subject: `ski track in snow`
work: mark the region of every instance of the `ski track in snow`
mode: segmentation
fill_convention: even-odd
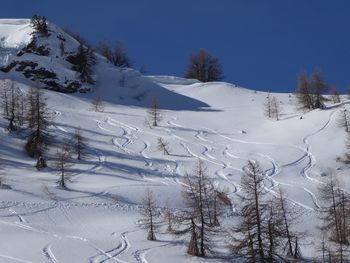
[[[271,190],[280,184],[276,182],[273,178],[274,177],[282,172],[282,169],[297,165],[307,159],[309,160],[306,165],[301,169],[301,174],[309,180],[322,185],[322,182],[309,176],[308,172],[312,170],[316,163],[316,160],[314,156],[311,152],[311,148],[308,142],[309,138],[317,134],[327,128],[331,121],[336,111],[333,111],[330,115],[326,123],[318,130],[306,136],[302,139],[305,146],[304,148],[294,145],[281,145],[257,142],[251,142],[232,138],[221,134],[207,127],[200,129],[195,133],[194,137],[203,142],[204,151],[202,153],[206,158],[194,153],[184,141],[180,142],[183,147],[191,156],[216,165],[221,165],[223,168],[216,171],[215,173],[220,177],[228,181],[228,178],[224,175],[223,170],[228,167],[227,163],[221,161],[217,158],[213,157],[210,153],[213,149],[211,146],[205,145],[209,142],[215,146],[214,142],[211,142],[207,139],[202,138],[205,130],[207,130],[227,140],[237,143],[261,145],[266,145],[278,147],[284,146],[293,148],[303,152],[302,156],[291,162],[280,166],[272,157],[261,153],[256,153],[263,158],[268,159],[273,167],[263,172],[265,173],[265,178],[271,182],[271,187],[265,187],[265,189],[275,196],[277,193]],[[304,186],[303,190],[307,192],[315,206],[318,210],[320,207],[316,195],[306,188]],[[222,155],[237,159],[247,159],[229,153],[226,147]],[[314,209],[290,199],[291,202],[309,210],[313,210]],[[168,121],[166,124],[182,128],[182,125],[176,124],[172,121]]]
[[[162,130],[176,142],[188,153],[188,157],[202,160],[220,167],[215,173],[217,177],[226,181],[232,185],[234,189],[233,193],[239,193],[239,187],[227,177],[226,169],[231,169],[241,172],[241,168],[233,167],[230,162],[224,160],[225,158],[230,159],[235,159],[248,160],[248,157],[238,156],[230,153],[230,144],[219,143],[207,139],[205,135],[207,131],[214,135],[218,136],[229,142],[257,145],[264,145],[276,147],[290,147],[301,151],[303,154],[296,159],[286,164],[281,165],[271,156],[261,153],[254,153],[259,157],[268,161],[272,166],[264,171],[265,178],[270,182],[270,186],[265,186],[265,190],[274,195],[278,194],[272,189],[280,184],[273,179],[285,168],[297,165],[307,160],[307,164],[302,169],[300,173],[307,179],[314,183],[320,184],[322,182],[310,176],[310,173],[317,162],[311,151],[311,147],[308,140],[328,127],[331,122],[336,111],[332,111],[328,120],[321,128],[306,136],[302,139],[305,148],[294,145],[282,145],[266,143],[246,141],[229,137],[218,132],[208,127],[201,128],[193,131],[193,136],[197,141],[191,141],[174,133],[170,126],[178,128],[185,128],[174,122],[178,119],[174,116],[171,120],[166,122],[169,128],[161,127],[157,127],[152,131],[148,131],[122,122],[108,117],[103,121],[95,120],[96,124],[99,129],[109,133],[111,137],[112,146],[128,154],[142,156],[145,162],[145,166],[151,169],[154,165],[152,158],[147,152],[151,146],[151,142],[141,139],[140,133],[148,134],[154,137],[161,137]],[[27,221],[10,207],[10,212],[16,215],[20,222],[14,224],[20,228],[44,234],[52,235],[56,238],[72,238],[87,243],[99,252],[99,254],[90,258],[90,262],[105,262],[110,261],[126,263],[118,257],[127,251],[131,246],[126,236],[128,232],[122,233],[119,238],[120,242],[117,247],[106,251],[98,247],[85,238],[77,236],[61,236],[28,226]],[[167,160],[169,164],[165,164],[164,168],[176,177],[173,180],[179,184],[183,184],[176,175],[181,175],[180,170],[180,161]],[[137,262],[147,263],[146,254],[155,247],[137,250],[132,253]],[[51,250],[52,242],[42,249],[42,251],[49,261],[55,263],[59,262]],[[102,168],[107,157],[97,151],[95,152],[98,157],[99,164],[92,168],[89,172],[95,172]],[[317,198],[310,190],[305,187],[303,189],[310,197],[317,210],[320,208]],[[133,151],[127,147],[135,143],[135,141],[141,141],[144,147],[137,151]],[[189,147],[192,143],[203,148],[203,151],[196,153]],[[294,204],[298,205],[308,210],[315,210],[294,200],[288,200]],[[166,183],[159,179],[147,178],[141,175],[143,179],[161,183],[166,185]],[[63,206],[59,206],[67,220],[70,220],[67,212]],[[56,126],[56,128],[64,132],[68,132],[63,128]],[[115,129],[122,132],[120,135],[116,135]],[[217,151],[224,159],[216,157]],[[19,259],[18,262],[28,262]],[[169,181],[169,178],[162,178]],[[62,114],[57,112],[57,116]]]
[[[149,263],[146,258],[146,254],[150,252],[152,250],[166,246],[167,246],[171,243],[166,243],[168,244],[165,244],[153,247],[146,248],[138,250],[137,250],[134,252],[132,254],[136,260],[137,262],[142,263]]]
[[[127,251],[131,246],[127,238],[127,233],[129,232],[123,232],[120,236],[119,238],[120,242],[117,247],[110,249],[111,250],[104,251],[98,255],[94,256],[90,258],[90,262],[97,263],[104,263],[110,260],[121,263],[125,263],[126,262],[118,258],[121,255]]]

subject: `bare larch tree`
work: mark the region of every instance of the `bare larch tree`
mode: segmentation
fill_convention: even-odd
[[[170,152],[169,143],[160,137],[159,136],[158,141],[157,148],[158,150],[163,152],[164,155],[170,155]]]
[[[147,239],[152,241],[156,240],[156,236],[155,234],[160,225],[159,216],[160,218],[160,213],[157,211],[156,206],[156,200],[154,196],[153,192],[148,189],[147,188],[145,195],[143,199],[143,206],[141,210],[142,217],[140,227],[148,231]]]
[[[28,127],[31,131],[29,137],[25,146],[25,148],[29,156],[33,157],[38,156],[36,157],[42,156],[43,152],[46,148],[46,147],[50,142],[50,136],[48,130],[50,115],[49,115],[46,102],[47,100],[42,90],[38,88],[31,88],[27,96],[28,105],[27,120]]]
[[[350,117],[349,113],[347,109],[343,109],[339,114],[337,123],[339,127],[345,128],[345,132],[346,130],[347,134],[350,130]]]
[[[212,240],[219,230],[218,226],[215,222],[215,220],[219,221],[220,214],[218,209],[215,212],[215,200],[218,191],[214,185],[212,180],[206,173],[206,169],[203,163],[199,162],[197,169],[191,174],[186,174],[184,179],[183,196],[186,208],[186,209],[179,214],[176,218],[178,229],[173,231],[174,234],[184,235],[188,235],[190,239],[187,250],[188,254],[201,257],[205,257],[211,254],[213,247]]]
[[[80,160],[81,160],[86,156],[87,152],[86,153],[87,147],[87,139],[83,136],[81,128],[76,128],[71,140],[72,142],[73,152],[77,155],[77,159]]]
[[[147,123],[152,127],[157,127],[159,123],[162,119],[162,115],[161,115],[158,101],[156,98],[152,98],[151,103],[148,109],[148,119]]]
[[[268,95],[266,97],[264,104],[264,113],[266,117],[271,118],[272,118],[272,114],[271,99],[270,93],[268,93]]]
[[[4,116],[5,119],[9,121],[8,129],[9,131],[13,131],[17,130],[17,128],[23,124],[23,120],[21,120],[21,106],[22,98],[18,88],[16,88],[13,81],[9,80],[4,80],[2,84],[2,88],[1,97]]]
[[[322,108],[324,107],[324,103],[326,100],[326,99],[322,94],[325,92],[329,91],[329,85],[327,85],[323,77],[319,71],[315,71],[311,76],[310,80],[311,82],[311,87],[313,92],[314,98],[315,96],[314,103],[314,108]]]
[[[110,62],[114,65],[118,67],[124,68],[132,66],[132,62],[130,58],[129,59],[128,51],[123,41],[117,41],[115,47],[114,51],[112,51],[112,50],[106,41],[102,41],[98,44],[97,48],[98,52],[102,55]]]
[[[233,230],[236,234],[233,238],[233,253],[244,256],[252,262],[266,262],[267,260],[269,249],[269,242],[264,242],[264,232],[263,219],[268,216],[266,214],[269,210],[267,206],[263,202],[263,198],[265,194],[263,183],[264,177],[261,169],[258,163],[254,161],[248,161],[248,164],[244,168],[244,174],[241,179],[241,205],[239,215],[239,225]]]
[[[332,86],[330,89],[331,97],[334,104],[342,102],[341,101],[340,95],[335,86]]]
[[[314,101],[312,89],[308,78],[305,74],[301,74],[298,79],[298,89],[296,93],[296,98],[297,98],[300,109],[306,110],[310,110],[314,108]]]
[[[104,110],[104,104],[101,93],[98,90],[95,95],[93,97],[91,101],[91,109],[94,111],[99,112],[103,112]]]
[[[69,173],[68,169],[72,166],[71,159],[72,161],[70,145],[68,143],[64,143],[60,149],[56,151],[56,160],[54,164],[55,167],[60,177],[59,181],[58,182],[61,187],[66,187],[66,183],[67,177]]]

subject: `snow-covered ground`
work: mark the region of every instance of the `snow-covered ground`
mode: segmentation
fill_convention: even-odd
[[[194,168],[199,159],[207,165],[209,175],[220,185],[229,189],[229,194],[234,206],[237,205],[243,166],[251,159],[259,161],[264,170],[266,189],[273,195],[279,185],[287,192],[290,202],[302,208],[305,212],[298,229],[306,232],[305,239],[300,242],[305,257],[313,256],[320,237],[317,233],[319,200],[318,188],[327,174],[334,173],[338,174],[345,190],[350,190],[350,183],[347,173],[348,167],[336,161],[336,157],[345,153],[346,132],[337,126],[337,114],[347,106],[347,102],[325,109],[302,113],[296,110],[296,100],[293,94],[274,94],[284,110],[280,121],[269,120],[264,116],[263,107],[267,93],[241,88],[225,83],[203,83],[164,76],[153,76],[145,77],[130,69],[121,71],[101,59],[96,69],[97,87],[93,93],[62,94],[51,91],[45,91],[53,118],[49,129],[54,138],[51,150],[47,153],[49,168],[38,172],[34,167],[35,161],[24,154],[22,134],[9,134],[6,130],[6,120],[0,119],[0,143],[1,177],[12,189],[0,189],[0,262],[201,262],[225,262],[225,259],[199,259],[186,256],[186,243],[182,239],[171,236],[162,231],[157,234],[159,241],[151,242],[146,240],[146,233],[138,227],[140,205],[146,189],[152,189],[161,208],[167,200],[174,209],[183,207],[181,193],[183,175]],[[55,149],[65,138],[69,138],[79,126],[88,140],[88,157],[70,168],[72,172],[66,190],[57,186],[58,177],[52,166]],[[163,119],[159,127],[151,128],[144,124],[148,105],[152,96],[156,96],[162,108]],[[105,101],[104,112],[92,112],[90,101],[97,91]],[[172,154],[165,156],[156,148],[159,136],[169,142]],[[27,92],[29,82],[16,82],[23,92]],[[127,84],[121,88],[119,79],[124,76]],[[148,94],[141,100],[136,99],[135,94]],[[1,74],[0,78],[7,78],[7,74]]]

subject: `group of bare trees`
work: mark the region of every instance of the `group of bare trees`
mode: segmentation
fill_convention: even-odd
[[[300,211],[290,205],[289,204],[282,190],[279,190],[277,197],[270,198],[263,184],[264,178],[263,173],[258,163],[250,160],[244,168],[245,173],[241,180],[240,209],[238,214],[239,222],[237,226],[233,228],[233,243],[232,248],[234,253],[248,259],[251,262],[277,262],[283,258],[296,259],[301,258],[301,253],[297,243],[299,234],[293,230],[296,220],[300,215]]]
[[[148,240],[154,240],[155,236],[155,231],[163,224],[167,225],[167,231],[173,234],[187,237],[189,241],[187,250],[187,254],[204,257],[211,253],[212,243],[212,238],[220,231],[220,218],[224,210],[223,206],[230,206],[231,204],[224,191],[219,190],[207,173],[206,169],[203,163],[199,162],[198,166],[193,172],[186,174],[184,183],[187,187],[184,187],[182,192],[183,196],[183,200],[186,208],[175,213],[167,205],[165,209],[160,209],[156,205],[154,195],[147,191],[143,204],[141,226],[148,230]]]
[[[37,167],[40,168],[47,166],[42,156],[47,146],[49,145],[51,137],[48,130],[50,115],[48,111],[45,94],[40,88],[30,88],[27,95],[10,80],[4,80],[0,82],[1,88],[1,105],[3,117],[9,122],[8,127],[8,131],[13,132],[22,129],[26,131],[27,137],[25,145],[25,150],[30,157],[40,157],[40,162],[37,163]]]
[[[331,88],[326,83],[323,77],[319,71],[316,71],[309,77],[304,74],[299,75],[298,89],[296,95],[299,105],[301,109],[310,110],[324,107],[324,103],[327,99],[322,95],[326,92]]]
[[[185,78],[196,79],[204,82],[219,81],[223,79],[223,72],[221,64],[219,63],[219,59],[211,55],[204,49],[200,49],[198,52],[190,57],[190,61],[187,69],[185,73]]]
[[[2,114],[5,119],[9,122],[8,127],[8,131],[16,131],[20,127],[24,126],[25,116],[25,107],[26,109],[25,101],[25,97],[19,88],[15,86],[11,80],[4,80],[0,82],[1,102]]]
[[[52,142],[52,137],[49,130],[49,125],[52,118],[47,103],[47,98],[43,90],[38,87],[30,88],[26,94],[10,80],[2,80],[0,83],[0,104],[3,117],[8,121],[8,128],[9,132],[22,131],[26,136],[25,150],[29,157],[37,158],[36,168],[41,169],[46,167],[47,163],[44,157],[44,153]],[[71,166],[72,154],[76,155],[77,160],[82,160],[86,155],[87,141],[79,127],[68,141],[64,142],[59,148],[56,154],[56,159],[54,162],[54,166],[59,172],[61,178],[59,182],[60,186],[65,186],[65,176],[69,167]]]
[[[349,248],[350,224],[350,202],[349,195],[342,189],[338,180],[334,175],[330,175],[329,179],[322,185],[321,185],[319,190],[324,205],[320,211],[323,224],[321,227],[324,236],[321,247],[323,262],[349,262],[346,252]]]
[[[231,252],[235,257],[239,256],[250,262],[279,262],[283,260],[294,260],[302,258],[299,242],[301,235],[295,231],[295,226],[301,215],[301,210],[290,204],[282,190],[279,190],[277,196],[270,196],[264,185],[264,175],[258,163],[250,160],[244,168],[244,174],[241,180],[241,189],[235,215],[233,212],[231,200],[228,196],[226,190],[219,189],[213,178],[209,176],[206,168],[201,161],[195,170],[185,175],[183,185],[182,195],[185,208],[175,211],[169,208],[168,204],[163,208],[158,207],[154,195],[147,191],[142,211],[141,227],[148,229],[148,240],[154,240],[155,233],[165,224],[168,232],[177,236],[184,236],[187,240],[187,254],[195,256],[204,257],[215,255],[216,242],[224,236],[231,236],[230,244]],[[238,222],[232,227],[223,223],[225,218],[235,217]]]
[[[56,160],[54,161],[54,165],[60,178],[58,182],[61,187],[66,187],[66,181],[70,173],[69,169],[73,164],[73,155],[75,154],[78,161],[82,160],[86,157],[87,153],[87,139],[83,136],[81,128],[77,128],[72,136],[68,140],[63,143],[56,153]]]
[[[110,47],[106,41],[102,41],[98,44],[97,51],[102,55],[110,62],[114,65],[118,67],[124,68],[125,67],[130,67],[132,66],[132,62],[130,58],[129,59],[128,51],[126,47],[122,41],[117,41],[114,50]]]
[[[267,94],[266,100],[264,104],[264,112],[267,117],[271,119],[280,120],[281,112],[282,114],[282,108],[280,104],[275,96],[271,97],[270,93]]]

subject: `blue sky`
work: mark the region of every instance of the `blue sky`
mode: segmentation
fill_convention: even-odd
[[[149,74],[158,74],[182,76],[190,56],[200,48],[205,48],[213,55],[219,58],[223,66],[226,81],[252,89],[278,91],[295,91],[298,74],[302,72],[310,73],[315,69],[321,69],[329,84],[336,85],[339,90],[345,91],[350,81],[350,1],[344,0],[331,1],[315,0],[169,0],[56,0],[45,1],[41,0],[1,0],[0,17],[5,18],[31,17],[35,13],[46,16],[49,20],[60,26],[68,26],[74,31],[78,31],[84,37],[94,44],[103,39],[113,43],[117,40],[123,40],[128,48],[130,55],[135,62],[135,69],[145,65]]]

